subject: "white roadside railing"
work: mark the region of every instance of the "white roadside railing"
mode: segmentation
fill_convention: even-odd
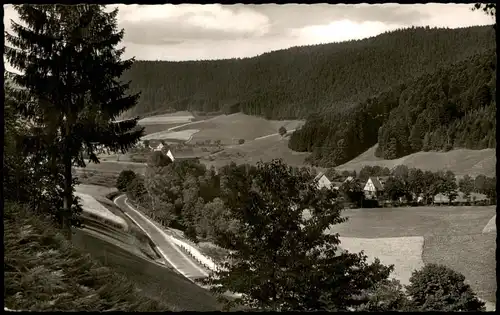
[[[199,250],[195,248],[191,245],[171,235],[164,233],[164,235],[183,251],[186,253],[202,266],[211,271],[217,271],[221,270],[221,266],[216,263],[211,259],[202,254]],[[146,218],[158,229],[159,229],[158,225],[162,227],[162,229],[167,230],[169,229],[155,222],[150,218],[146,215],[142,213],[138,210],[134,208],[130,204],[126,198],[125,203],[129,208],[134,210]],[[243,296],[239,293],[229,293],[228,295],[235,297],[240,297]],[[114,199],[115,204],[119,196]],[[168,261],[168,256],[164,258]],[[136,221],[135,223],[140,226]],[[145,230],[144,232],[149,235]],[[160,251],[162,250],[158,248]]]
[[[216,271],[220,270],[220,266],[219,266],[211,259],[202,254],[199,250],[188,244],[174,237],[170,236],[170,237],[174,244],[178,246],[186,252],[199,263],[207,269],[211,271]]]

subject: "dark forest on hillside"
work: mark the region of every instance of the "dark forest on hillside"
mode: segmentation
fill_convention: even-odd
[[[439,66],[459,61],[469,56],[495,47],[494,32],[490,26],[453,29],[412,28],[386,33],[373,38],[337,43],[297,47],[268,53],[252,58],[209,61],[170,62],[164,61],[136,61],[130,70],[122,76],[124,80],[131,80],[130,93],[142,92],[139,104],[124,115],[129,117],[137,115],[141,116],[161,110],[187,110],[209,112],[219,111],[228,112],[242,111],[247,114],[276,119],[295,118],[306,118],[310,114],[324,109],[348,107],[394,85],[432,71]]]
[[[356,105],[353,109],[341,113],[333,109],[327,112],[311,117],[301,129],[292,134],[289,145],[292,150],[314,152],[309,158],[310,163],[331,167],[349,161],[377,143],[379,144],[376,155],[385,159],[395,159],[418,151],[439,150],[449,150],[453,148],[483,149],[495,147],[496,118],[496,55],[494,49],[485,53],[470,57],[461,62],[438,69],[433,73],[404,84],[397,85]]]

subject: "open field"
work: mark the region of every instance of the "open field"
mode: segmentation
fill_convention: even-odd
[[[73,175],[76,176],[81,184],[92,185],[96,185],[104,187],[108,187],[110,188],[115,187],[116,183],[119,173],[115,172],[96,171],[96,170],[92,171],[86,170],[88,171],[76,170]]]
[[[98,196],[102,197],[106,197],[109,194],[117,191],[117,189],[113,187],[107,187],[96,185],[83,184],[78,184],[80,185],[77,185],[75,191],[81,193],[90,195],[97,199]]]
[[[167,130],[154,133],[146,135],[141,138],[142,141],[147,140],[167,140],[171,139],[173,140],[188,141],[192,138],[194,134],[198,133],[200,131],[197,129],[184,129],[186,130],[178,131],[171,131]]]
[[[107,199],[107,195],[119,191],[115,188],[106,187],[95,185],[84,185],[80,184],[75,188],[77,196],[85,195],[87,200],[91,197],[94,208],[99,209],[103,212],[104,216],[110,216],[117,217],[126,227],[123,231],[103,223],[97,226],[99,234],[105,233],[113,239],[119,246],[137,254],[146,256],[151,259],[161,259],[154,249],[154,245],[147,235],[128,218],[111,200]],[[85,227],[92,228],[93,224],[88,225],[86,220]],[[87,207],[89,207],[89,201],[86,200]],[[84,202],[81,203],[85,206]]]
[[[410,274],[406,266],[416,265],[417,260],[415,256],[416,249],[409,244],[394,250],[396,242],[405,242],[410,237],[423,238],[423,243],[420,254],[424,263],[441,263],[464,274],[466,279],[481,298],[491,302],[496,302],[496,284],[495,267],[496,231],[489,233],[482,233],[485,227],[496,213],[495,206],[483,206],[479,207],[416,207],[361,209],[345,209],[342,215],[349,218],[347,222],[332,227],[326,231],[332,233],[339,233],[342,238],[341,248],[358,251],[364,249],[369,258],[379,257],[382,262],[401,264],[396,273],[405,277]],[[381,243],[377,245],[379,240],[390,240],[388,244]],[[413,249],[411,253],[406,251],[408,246]],[[399,278],[401,282],[405,283],[405,278]]]
[[[484,234],[489,233],[495,233],[495,235],[497,230],[496,227],[496,216],[497,215],[493,216],[483,229],[482,233]]]
[[[247,142],[241,145],[234,145],[227,148],[222,151],[212,155],[210,157],[201,160],[205,165],[209,166],[213,165],[217,168],[227,164],[233,161],[238,164],[247,163],[254,164],[261,160],[266,162],[276,158],[282,158],[284,162],[292,166],[303,166],[305,158],[310,154],[308,153],[295,152],[288,148],[288,138],[277,135],[267,137]]]
[[[190,112],[184,111],[180,111],[178,112],[172,113],[152,116],[141,119],[137,122],[142,126],[158,124],[177,123],[186,123],[191,121],[195,118]]]
[[[495,214],[495,206],[465,206],[455,207],[443,206],[441,207],[411,207],[389,208],[373,208],[349,209],[343,211],[343,216],[348,217],[348,221],[339,225],[336,225],[330,229],[333,232],[338,232],[341,236],[348,237],[378,238],[395,237],[446,235],[481,234],[484,227]]]
[[[478,296],[491,302],[496,302],[496,261],[495,257],[496,241],[496,233],[488,234],[454,235],[439,235],[426,237],[422,256],[425,263],[434,263],[443,264],[461,273],[465,276],[467,281]]]
[[[292,120],[277,121],[275,120],[267,120],[261,117],[251,116],[239,113],[228,115],[222,115],[203,121],[195,122],[183,127],[178,127],[174,130],[179,131],[189,129],[196,129],[201,130],[193,136],[191,142],[210,140],[214,141],[219,139],[224,144],[228,145],[233,144],[239,139],[252,140],[264,136],[277,133],[279,128],[283,126],[288,130],[295,129],[304,124],[304,121]]]
[[[147,135],[155,133],[164,131],[177,126],[183,125],[185,123],[169,123],[165,124],[154,124],[140,125],[144,127],[144,135]]]
[[[95,163],[88,163],[85,168],[79,168],[75,167],[76,172],[87,172],[94,171],[105,172],[109,172],[119,174],[121,171],[129,169],[139,173],[144,174],[145,170],[147,166],[143,163],[126,162],[116,161],[103,161],[97,164]]]
[[[422,250],[425,238],[414,236],[412,237],[376,238],[378,239],[362,238],[340,237],[342,248],[351,252],[356,253],[362,251],[368,256],[368,260],[372,262],[375,257],[379,258],[382,264],[389,265],[394,264],[394,270],[390,277],[396,278],[404,285],[408,285],[411,274],[414,270],[419,269],[425,265],[422,259]]]
[[[398,159],[390,160],[385,160],[375,157],[374,153],[377,145],[371,148],[352,160],[335,168],[340,171],[345,170],[355,170],[359,172],[363,166],[370,165],[376,165],[391,168],[400,164],[425,170],[435,171],[444,170],[450,170],[459,176],[467,175],[474,176],[481,174],[488,176],[494,176],[496,168],[496,156],[495,149],[474,150],[462,149],[453,150],[448,152],[418,152]]]
[[[96,216],[105,220],[110,221],[120,226],[125,230],[127,230],[128,226],[124,219],[116,215],[110,211],[104,206],[100,203],[91,195],[77,192],[74,194],[81,199],[80,200],[84,213],[87,213],[93,216]]]

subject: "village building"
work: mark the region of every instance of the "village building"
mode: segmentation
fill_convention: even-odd
[[[174,163],[175,159],[171,151],[169,149],[166,155],[171,159],[172,163],[173,161]]]
[[[324,188],[338,190],[342,184],[342,182],[337,182],[330,179],[324,172],[320,172],[314,179],[315,183],[316,182],[319,189]]]
[[[154,151],[162,151],[162,150],[164,146],[162,143],[158,144],[154,149]]]
[[[319,172],[314,179],[315,182],[317,183],[318,189],[327,188],[327,189],[331,189],[332,186],[332,182],[328,178],[323,172]]]

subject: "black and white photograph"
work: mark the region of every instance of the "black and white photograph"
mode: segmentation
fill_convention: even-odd
[[[205,311],[452,312],[495,312],[497,303],[496,220],[496,3],[346,4],[84,4],[54,4],[4,4],[4,144],[3,148],[4,308],[6,312],[88,311],[155,312]]]

